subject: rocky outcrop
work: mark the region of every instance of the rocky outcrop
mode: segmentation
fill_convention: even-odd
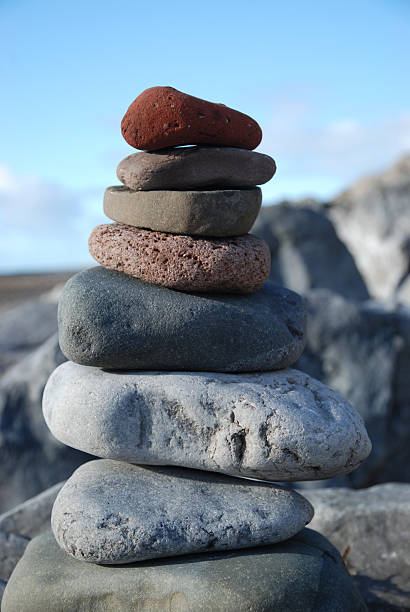
[[[301,293],[313,288],[326,288],[354,300],[366,300],[369,295],[351,254],[337,235],[331,221],[325,215],[317,202],[310,200],[298,203],[283,202],[276,205],[263,207],[251,232],[266,240],[269,245],[272,257],[271,280]]]
[[[59,348],[57,336],[54,335],[37,349],[4,373],[0,380],[0,463],[2,467],[0,474],[0,511],[4,512],[22,501],[65,478],[86,459],[87,455],[64,446],[52,437],[44,421],[41,410],[41,402],[44,386],[51,372],[65,359]]]
[[[382,174],[362,179],[326,206],[326,212],[334,224],[338,234],[352,253],[372,296],[379,299],[389,298],[398,293],[398,298],[404,303],[410,304],[410,292],[400,293],[402,285],[409,282],[410,266],[410,154]]]
[[[349,475],[337,480],[345,486],[364,487],[392,480],[410,482],[410,448],[408,444],[408,433],[410,429],[410,380],[408,374],[410,363],[410,310],[404,308],[388,309],[374,302],[356,303],[325,290],[317,290],[307,293],[308,309],[307,345],[296,366],[335,390],[348,400],[361,414],[373,445],[372,453],[363,465]],[[335,484],[328,480],[327,486]]]

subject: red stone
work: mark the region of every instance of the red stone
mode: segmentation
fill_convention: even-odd
[[[223,105],[206,101],[181,92],[171,87],[157,87],[146,89],[131,104],[121,122],[122,133],[127,143],[136,148],[149,151],[175,146],[191,144],[203,144],[236,147],[252,150],[258,146],[262,138],[262,132],[260,126],[250,117],[240,112]]]

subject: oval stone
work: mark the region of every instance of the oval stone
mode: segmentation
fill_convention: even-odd
[[[212,550],[233,550],[261,544],[270,544],[288,539],[300,531],[313,518],[313,509],[308,501],[296,492],[274,485],[238,479],[206,472],[174,468],[148,468],[110,460],[96,460],[84,464],[74,472],[58,494],[52,510],[51,523],[57,542],[69,554],[80,560],[96,563],[121,564],[144,560]]]
[[[248,293],[256,291],[265,283],[269,275],[271,262],[269,247],[263,239],[250,235],[221,239],[209,239],[156,232],[118,223],[96,226],[89,237],[89,251],[96,261],[106,268],[121,271],[147,282],[182,291],[188,291],[212,293]]]
[[[121,125],[122,134],[127,143],[135,148],[149,151],[170,147],[191,144],[201,144],[237,147],[251,150],[256,148],[260,143],[262,138],[262,132],[258,123],[248,116],[222,104],[214,103],[183,93],[171,87],[158,86],[147,89],[140,94],[131,104],[122,120]]]
[[[144,282],[123,273],[96,267],[78,273],[69,280],[62,292],[59,304],[59,335],[61,348],[68,359],[77,363],[111,369],[210,371],[263,371],[283,368],[294,363],[302,352],[305,341],[306,309],[304,300],[296,293],[268,282],[258,291],[249,295],[235,296],[184,293]]]
[[[104,197],[104,211],[106,215],[115,221],[131,226],[169,233],[213,237],[228,237],[246,234],[250,231],[261,207],[262,197],[260,188],[233,190],[197,191],[172,191],[168,190],[152,191],[133,191],[123,186],[113,186],[106,189]]]
[[[325,479],[343,475],[355,469],[370,453],[371,445],[359,413],[344,399],[318,381],[299,371],[288,369],[260,374],[245,374],[133,372],[115,373],[67,362],[58,367],[49,378],[43,397],[43,413],[48,426],[55,437],[65,444],[94,455],[139,464],[179,466],[274,481],[293,481]]]
[[[194,146],[190,147],[173,148],[150,152],[141,152],[130,155],[121,161],[117,168],[117,176],[120,181],[132,190],[151,190],[174,189],[181,190],[215,188],[243,188],[266,183],[272,178],[276,170],[275,161],[268,155],[234,147],[215,147]]]
[[[336,548],[320,534],[309,529],[303,529],[299,534],[283,543],[227,552],[212,552],[144,562],[120,567],[81,563],[67,554],[58,546],[52,533],[46,532],[31,541],[8,583],[3,601],[2,612],[76,612],[83,611],[104,612],[112,611],[131,612],[190,612],[194,611],[235,612],[263,611],[268,612],[366,612],[366,607]]]

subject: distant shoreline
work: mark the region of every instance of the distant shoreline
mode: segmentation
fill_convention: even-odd
[[[27,300],[35,298],[44,293],[53,289],[56,285],[66,282],[77,270],[65,271],[43,273],[25,273],[0,275],[0,311],[3,311]]]

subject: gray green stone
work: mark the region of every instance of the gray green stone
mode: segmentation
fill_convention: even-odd
[[[348,574],[337,550],[321,535],[307,528],[284,543],[233,552],[207,553],[157,561],[152,561],[118,567],[83,563],[67,555],[57,544],[51,533],[46,533],[32,540],[10,579],[4,595],[2,612],[152,612],[365,612],[367,608]]]
[[[69,280],[62,293],[59,305],[59,339],[62,350],[68,359],[77,363],[109,369],[146,370],[222,371],[229,372],[266,371],[284,368],[294,363],[304,349],[306,316],[305,302],[298,294],[268,282],[256,292],[246,295],[218,295],[186,293],[147,283],[120,272],[94,267],[79,273]]]

